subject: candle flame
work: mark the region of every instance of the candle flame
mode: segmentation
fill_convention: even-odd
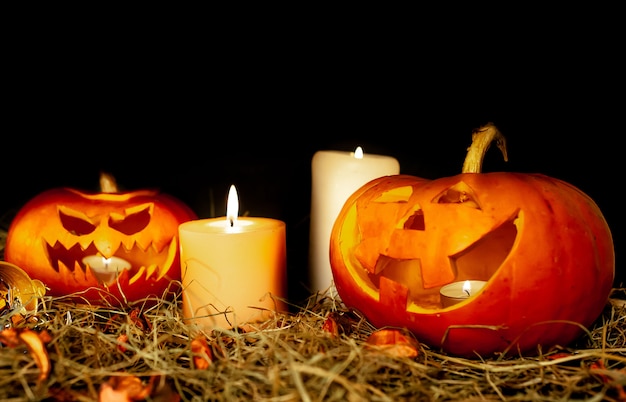
[[[355,151],[354,153],[354,157],[357,159],[363,159],[363,151],[361,146],[358,146]]]
[[[231,227],[234,226],[237,220],[239,205],[237,192],[235,186],[231,185],[228,196],[227,205],[227,219],[229,222]]]
[[[471,284],[469,280],[466,280],[463,285],[463,292],[464,292],[468,294],[468,296],[471,295]]]

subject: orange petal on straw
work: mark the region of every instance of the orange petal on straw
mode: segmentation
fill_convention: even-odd
[[[42,339],[38,333],[32,330],[26,329],[19,332],[19,337],[27,347],[40,370],[40,373],[38,378],[40,382],[44,381],[48,377],[51,367],[47,350]]]
[[[623,380],[617,380],[611,376],[604,373],[611,373],[613,374],[620,373],[619,377],[624,377],[624,373],[623,370],[619,370],[619,371],[607,369],[602,360],[597,360],[588,365],[592,373],[599,375],[603,382],[608,383],[612,383],[613,386],[617,391],[620,397],[619,400],[622,401],[626,400],[626,392],[622,384]]]
[[[127,402],[144,400],[149,396],[152,390],[152,384],[144,385],[138,377],[129,374],[128,376],[112,377],[106,382],[101,385],[99,393],[99,402]]]
[[[0,341],[10,347],[16,347],[23,343],[27,348],[40,371],[38,379],[41,383],[48,377],[51,367],[49,358],[45,343],[49,342],[51,338],[47,331],[41,333],[41,334],[29,329],[21,329],[10,328],[0,331]]]
[[[124,334],[122,334],[117,337],[117,344],[118,342],[117,348],[121,353],[126,352],[127,348],[123,345],[127,343],[128,343],[128,335]]]
[[[338,325],[336,321],[333,317],[329,316],[325,319],[325,320],[322,326],[322,329],[326,332],[327,332],[334,338],[338,337],[339,336],[339,332]]]
[[[1,342],[10,347],[15,347],[19,345],[20,344],[20,340],[18,336],[18,331],[14,328],[8,328],[1,331],[0,332],[0,342]]]
[[[373,332],[366,341],[366,344],[378,348],[386,353],[396,357],[407,357],[412,358],[417,356],[420,344],[417,340],[404,332],[396,329],[383,329]]]
[[[193,359],[194,367],[202,370],[207,369],[211,365],[213,358],[213,354],[211,349],[208,344],[206,338],[199,336],[191,341],[191,350],[193,354]]]

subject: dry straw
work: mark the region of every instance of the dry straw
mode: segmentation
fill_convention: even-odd
[[[422,343],[416,357],[399,357],[368,345],[367,338],[376,330],[358,312],[349,310],[329,292],[312,295],[303,305],[293,306],[290,312],[280,312],[270,320],[244,330],[203,333],[184,323],[181,313],[178,283],[172,283],[172,289],[161,298],[138,301],[123,308],[88,306],[66,298],[44,297],[36,314],[18,314],[15,309],[5,309],[0,321],[6,331],[11,328],[43,334],[50,365],[49,373],[44,377],[32,351],[24,343],[12,347],[0,344],[0,401],[96,401],[100,400],[193,401],[446,401],[453,400],[476,401],[611,401],[626,400],[622,386],[626,384],[625,289],[615,289],[603,313],[596,323],[578,342],[528,356],[465,359],[447,355]],[[326,329],[329,318],[338,324],[337,337]],[[197,348],[199,339],[205,342],[206,348]]]

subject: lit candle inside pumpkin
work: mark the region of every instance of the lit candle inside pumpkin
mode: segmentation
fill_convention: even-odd
[[[179,226],[183,311],[183,315],[188,322],[207,330],[218,328],[226,329],[270,318],[275,311],[283,310],[286,306],[281,299],[286,299],[286,224],[282,221],[268,218],[254,217],[238,217],[238,199],[235,186],[231,186],[228,197],[226,217],[188,221]]]
[[[121,258],[114,256],[107,258],[97,255],[91,255],[83,258],[82,262],[90,267],[96,278],[102,283],[107,284],[114,282],[118,275],[125,269],[131,269],[131,263]]]
[[[348,198],[358,189],[369,181],[382,176],[399,174],[400,169],[399,162],[391,156],[372,154],[364,154],[361,147],[357,147],[354,152],[328,151],[319,151],[314,154],[312,161],[312,184],[310,221],[309,274],[311,290],[315,292],[328,290],[332,282],[332,274],[329,253],[331,232],[338,215]]]
[[[485,286],[486,282],[479,280],[466,280],[464,281],[454,282],[441,287],[440,292],[440,298],[443,308],[448,307],[461,302],[471,297],[480,291]]]

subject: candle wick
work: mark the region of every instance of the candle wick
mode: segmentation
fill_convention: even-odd
[[[230,226],[233,227],[234,225],[234,219],[230,218],[229,220],[230,222]]]
[[[464,290],[466,294],[467,292],[468,297],[471,296],[470,293],[470,291],[466,289],[467,290]]]

